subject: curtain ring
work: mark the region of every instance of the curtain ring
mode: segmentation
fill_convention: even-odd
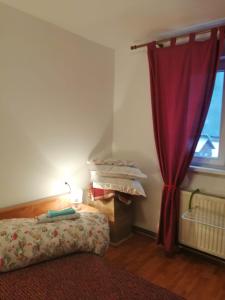
[[[151,49],[155,49],[156,47],[156,41],[152,41],[154,42],[150,42],[148,45],[148,48]]]
[[[196,33],[190,33],[189,38],[189,42],[192,42],[190,43],[195,42]]]
[[[171,45],[172,47],[176,46],[176,38],[172,38],[171,41]]]
[[[222,36],[225,32],[225,27],[223,26],[222,26],[218,28],[221,35],[222,33]]]
[[[210,38],[212,38],[216,36],[217,36],[218,28],[212,28],[210,32],[211,32],[211,34]]]

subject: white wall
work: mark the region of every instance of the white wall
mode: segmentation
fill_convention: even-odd
[[[141,169],[149,176],[143,183],[148,196],[146,200],[141,200],[136,206],[136,225],[153,231],[157,231],[159,217],[162,182],[157,159],[153,134],[150,99],[148,67],[146,50],[129,51],[129,45],[116,51],[114,102],[114,118],[113,111],[114,64],[114,52],[110,49],[103,47],[44,22],[0,4],[0,160],[0,207],[2,207],[67,191],[63,181],[68,180],[73,185],[84,187],[89,179],[85,162],[89,157],[111,156],[112,136],[113,131],[113,144],[114,156],[137,161]],[[225,196],[224,177],[189,173],[184,183],[184,187],[192,189],[198,187],[203,191]]]
[[[150,99],[149,75],[146,49],[141,49],[134,51],[129,51],[129,44],[127,47],[116,51],[115,60],[115,89],[114,112],[114,127],[113,146],[114,156],[133,160],[138,162],[139,166],[149,177],[143,184],[147,193],[147,199],[139,202],[136,206],[136,217],[135,224],[143,228],[156,232],[158,228],[161,198],[162,181],[157,158],[154,140]],[[202,192],[225,196],[225,178],[220,176],[193,173],[189,172],[183,184],[183,188],[192,189],[200,188]]]
[[[158,164],[154,140],[151,116],[150,90],[149,85],[149,80],[147,56],[145,49],[134,51],[129,51],[129,45],[128,47],[116,51],[115,58],[115,86],[114,109],[114,127],[113,146],[114,156],[119,158],[130,159],[136,161],[140,167],[142,171],[148,175],[148,179],[143,181],[144,187],[148,196],[146,200],[141,200],[136,206],[136,225],[153,231],[157,231],[158,222],[160,207],[160,199],[162,183]]]
[[[6,206],[39,198],[67,191],[63,181],[69,180],[72,185],[85,186],[88,180],[88,175],[85,162],[91,156],[103,156],[111,154],[112,138],[114,69],[114,51],[84,39],[50,24],[39,20],[16,10],[0,4],[0,144],[0,207]]]

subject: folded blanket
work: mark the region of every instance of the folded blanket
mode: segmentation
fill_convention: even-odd
[[[73,214],[76,212],[75,209],[74,210],[71,206],[70,208],[68,208],[60,210],[49,210],[48,213],[48,217],[52,218],[53,217],[68,215]]]
[[[110,199],[115,196],[115,192],[111,190],[107,190],[94,188],[93,187],[91,183],[89,190],[90,194],[92,200],[103,200]]]
[[[72,220],[80,218],[80,214],[76,212],[77,213],[75,213],[68,215],[52,217],[48,217],[48,214],[43,214],[37,217],[36,216],[37,222],[38,223],[50,223],[58,221],[67,220]]]

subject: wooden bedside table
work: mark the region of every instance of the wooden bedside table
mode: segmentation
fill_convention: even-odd
[[[104,213],[108,216],[110,229],[110,240],[112,245],[118,245],[128,238],[132,235],[133,215],[133,203],[127,205],[118,200],[117,193],[114,197],[106,200],[97,200],[93,201],[88,199],[88,205],[100,212]]]

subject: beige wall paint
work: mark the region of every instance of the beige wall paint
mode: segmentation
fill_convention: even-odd
[[[155,146],[154,139],[152,121],[152,114],[151,110],[148,65],[146,48],[134,51],[129,51],[129,44],[127,47],[116,51],[115,76],[114,124],[113,149],[115,156],[129,159],[137,161],[142,170],[148,175],[148,179],[142,182],[147,193],[147,200],[141,200],[136,205],[136,217],[135,224],[146,229],[156,232],[158,227],[160,208],[162,183]],[[199,188],[203,192],[225,196],[225,178],[222,176],[199,174],[189,172],[184,181],[183,187],[187,189],[194,189]]]
[[[86,161],[91,156],[105,156],[111,154],[112,138],[114,67],[114,52],[110,49],[84,39],[71,33],[0,4],[0,144],[0,207],[2,207],[67,191],[63,181],[68,180],[74,186],[84,187],[88,180]]]
[[[189,172],[186,177],[182,185],[184,189],[196,190],[198,187],[202,192],[224,197],[225,197],[225,179],[224,175],[208,174],[192,172]]]

